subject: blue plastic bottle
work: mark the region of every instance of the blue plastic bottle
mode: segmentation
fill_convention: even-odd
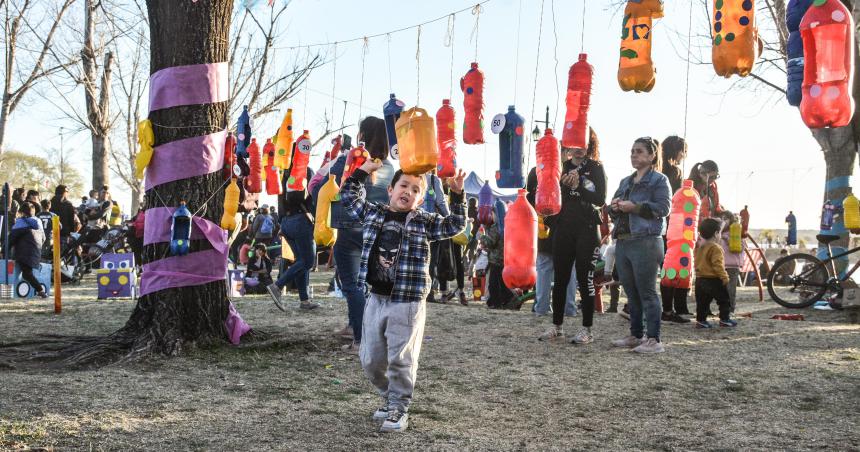
[[[249,156],[247,148],[250,144],[252,135],[250,118],[247,105],[245,105],[237,123],[237,134],[236,156],[243,158],[248,158]]]
[[[391,93],[389,101],[384,104],[383,109],[389,153],[391,153],[393,147],[397,145],[397,138],[395,132],[395,125],[403,110],[404,104],[402,101],[396,98],[394,93]]]
[[[799,106],[802,98],[802,86],[804,67],[804,61],[803,46],[799,30],[800,23],[804,15],[812,3],[812,0],[790,0],[786,9],[786,24],[789,34],[787,45],[787,62],[786,66],[787,76],[787,83],[786,96],[789,104],[793,106]]]
[[[523,188],[525,184],[524,175],[523,158],[524,134],[524,118],[515,112],[515,108],[512,104],[505,116],[505,125],[499,136],[499,147],[500,157],[499,170],[496,174],[497,186],[501,188]]]

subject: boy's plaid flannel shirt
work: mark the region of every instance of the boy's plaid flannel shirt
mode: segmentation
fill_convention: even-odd
[[[451,238],[464,230],[466,222],[464,197],[453,193],[451,205],[452,215],[446,217],[416,209],[408,214],[405,225],[406,233],[402,237],[396,265],[394,286],[390,298],[391,302],[422,302],[430,291],[431,282],[429,274],[430,252],[430,242]],[[342,206],[350,216],[363,224],[363,241],[358,284],[362,287],[365,283],[371,250],[383,225],[388,206],[367,201],[363,180],[369,175],[361,170],[356,170],[346,181],[340,191]]]

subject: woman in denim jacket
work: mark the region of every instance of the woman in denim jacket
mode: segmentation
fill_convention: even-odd
[[[656,288],[658,271],[664,255],[662,236],[665,226],[665,220],[669,212],[671,195],[668,178],[660,172],[661,150],[659,142],[649,137],[636,139],[631,150],[631,163],[636,172],[622,180],[611,201],[610,212],[615,228],[612,235],[616,242],[616,268],[628,299],[630,314],[630,336],[612,342],[616,347],[628,347],[639,353],[659,353],[664,351],[660,338],[661,304]],[[645,338],[643,338],[643,313],[646,325]]]

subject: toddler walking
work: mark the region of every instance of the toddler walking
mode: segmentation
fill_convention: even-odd
[[[716,299],[719,309],[720,327],[737,327],[737,322],[729,318],[731,309],[727,287],[729,281],[729,277],[724,266],[724,259],[723,250],[720,244],[720,237],[721,221],[711,218],[702,221],[698,228],[702,241],[695,251],[695,269],[696,275],[695,288],[696,310],[696,328],[710,328],[714,326],[707,321],[711,301]]]

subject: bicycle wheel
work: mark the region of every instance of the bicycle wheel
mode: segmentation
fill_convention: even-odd
[[[815,256],[800,253],[782,257],[775,262],[768,276],[767,281],[768,292],[774,301],[787,308],[803,308],[812,305],[824,295],[828,287],[829,273],[825,265]]]

